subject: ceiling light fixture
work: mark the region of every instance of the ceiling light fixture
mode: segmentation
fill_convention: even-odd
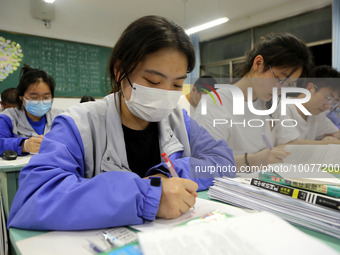
[[[44,2],[49,3],[54,3],[56,1],[54,0],[44,0]]]
[[[198,26],[193,27],[189,29],[185,30],[185,32],[189,35],[193,34],[206,29],[222,24],[227,22],[228,20],[229,22],[229,18],[225,17],[224,18],[220,18],[203,24]]]

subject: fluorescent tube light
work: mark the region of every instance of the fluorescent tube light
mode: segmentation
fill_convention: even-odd
[[[222,24],[230,20],[226,17],[218,19],[217,19],[210,22],[205,23],[201,25],[193,27],[189,29],[185,30],[185,32],[189,35],[206,29]]]
[[[44,2],[49,3],[54,3],[56,1],[54,0],[44,0]]]

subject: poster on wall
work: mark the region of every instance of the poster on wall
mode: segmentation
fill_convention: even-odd
[[[23,58],[23,53],[20,44],[10,40],[4,38],[4,37],[0,36],[0,82],[4,81],[5,79],[15,71],[16,71],[20,64]]]

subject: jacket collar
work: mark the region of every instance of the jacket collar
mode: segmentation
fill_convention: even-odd
[[[125,143],[121,120],[120,113],[120,96],[118,92],[113,95],[106,96],[104,100],[107,100],[108,106],[107,120],[107,124],[108,139],[112,141],[114,139],[116,143],[113,143],[114,149],[117,152],[118,156],[121,160],[122,165],[129,169],[125,147]],[[168,156],[177,151],[183,151],[184,147],[177,137],[174,129],[172,124],[175,124],[174,117],[172,112],[168,117],[162,120],[158,123],[160,151],[167,153]]]

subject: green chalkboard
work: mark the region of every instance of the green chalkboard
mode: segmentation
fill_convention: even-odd
[[[108,59],[111,52],[111,48],[87,44],[34,36],[5,32],[0,30],[0,37],[9,45],[5,47],[18,47],[23,55],[20,65],[16,70],[11,71],[6,78],[0,79],[0,94],[5,88],[14,87],[18,85],[20,70],[24,62],[34,68],[42,69],[49,73],[54,79],[56,83],[55,97],[80,97],[84,95],[89,95],[95,97],[103,97],[108,93],[105,84],[105,73]],[[0,72],[4,72],[6,64],[8,69],[7,57],[0,46]],[[7,48],[6,50],[12,51]]]

